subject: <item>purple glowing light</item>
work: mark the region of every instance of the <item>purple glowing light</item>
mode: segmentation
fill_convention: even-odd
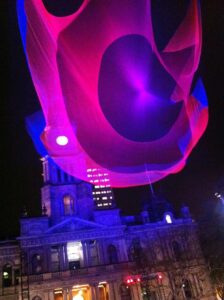
[[[189,0],[190,4],[184,18],[165,47],[160,51],[156,44],[153,30],[150,0],[129,1],[110,0],[105,6],[105,0],[90,1],[85,0],[78,11],[64,17],[56,17],[48,11],[41,0],[18,0],[18,11],[23,41],[31,74],[44,114],[46,126],[41,135],[41,140],[52,159],[66,172],[89,182],[86,170],[97,168],[108,174],[112,188],[147,184],[160,180],[169,174],[179,172],[185,165],[187,158],[205,130],[208,119],[208,110],[202,83],[197,85],[197,89],[191,94],[193,78],[198,66],[201,50],[201,21],[198,0]]]

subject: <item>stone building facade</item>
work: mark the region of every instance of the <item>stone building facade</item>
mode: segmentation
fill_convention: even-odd
[[[216,299],[209,280],[205,262],[202,255],[197,235],[197,225],[191,218],[187,207],[181,208],[181,218],[174,218],[172,212],[167,210],[167,206],[165,201],[159,203],[160,209],[160,219],[152,217],[158,207],[156,198],[150,209],[146,207],[139,216],[121,216],[119,210],[114,204],[106,208],[101,209],[94,203],[91,185],[67,175],[57,168],[46,156],[43,160],[43,170],[44,184],[41,191],[42,199],[42,216],[33,218],[24,215],[20,220],[21,232],[16,241],[8,241],[0,243],[0,270],[2,279],[0,283],[0,299],[11,300],[106,300],[169,300],[200,299],[209,300]]]

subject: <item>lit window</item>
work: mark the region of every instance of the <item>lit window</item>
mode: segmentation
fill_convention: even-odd
[[[185,279],[186,280],[183,280],[182,286],[184,295],[185,297],[185,299],[191,299],[193,298],[193,294],[191,282],[190,281]]]
[[[69,264],[69,268],[73,270],[74,269],[79,269],[81,266],[83,259],[83,252],[82,245],[80,241],[75,241],[77,242],[68,242],[67,245],[67,255]]]
[[[79,260],[82,258],[82,245],[80,241],[75,241],[77,242],[68,242],[67,245],[67,251],[68,261],[72,261]]]
[[[72,290],[72,300],[86,300],[91,298],[90,293],[90,289],[88,285],[77,285],[79,286],[74,286]]]
[[[172,219],[170,215],[168,214],[166,214],[165,217],[165,219],[168,224],[172,224]]]
[[[64,215],[69,215],[73,214],[74,210],[74,201],[72,197],[70,196],[72,195],[66,195],[63,197],[64,211]]]
[[[3,268],[2,272],[3,286],[4,287],[8,287],[12,285],[12,266],[10,264],[6,264]]]

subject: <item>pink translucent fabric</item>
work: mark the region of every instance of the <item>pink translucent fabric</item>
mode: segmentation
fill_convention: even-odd
[[[207,103],[200,98],[200,92],[190,94],[193,78],[198,66],[201,50],[201,22],[198,2],[194,0],[190,1],[188,12],[163,51],[158,51],[154,38],[149,0],[116,0],[110,1],[100,0],[94,1],[86,0],[78,11],[70,16],[56,17],[48,13],[41,0],[24,0],[20,13],[24,9],[26,17],[25,49],[32,78],[45,116],[46,126],[41,138],[50,156],[63,170],[72,175],[88,181],[87,170],[97,168],[109,174],[111,187],[123,187],[146,184],[160,180],[169,174],[178,172],[184,167],[187,158],[206,128],[208,117]],[[57,136],[67,136],[68,144],[61,146],[56,143]],[[140,57],[135,58],[140,52]]]

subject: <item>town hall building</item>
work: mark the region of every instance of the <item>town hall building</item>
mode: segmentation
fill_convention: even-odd
[[[173,215],[166,200],[154,196],[138,216],[122,216],[116,204],[108,176],[97,169],[87,170],[88,174],[95,186],[75,178],[63,172],[47,156],[42,159],[43,169],[43,186],[41,190],[42,213],[41,217],[29,217],[25,212],[20,221],[20,235],[15,241],[5,241],[0,243],[0,299],[9,300],[148,300],[172,300],[197,299],[212,300],[216,298],[208,276],[207,268],[201,250],[197,234],[197,225],[191,217],[188,207],[182,206],[179,218]]]

